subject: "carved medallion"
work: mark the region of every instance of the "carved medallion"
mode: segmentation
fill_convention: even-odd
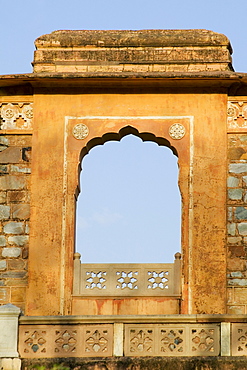
[[[1,111],[1,115],[4,120],[7,121],[14,121],[18,116],[18,110],[17,106],[10,103],[9,103],[5,105],[4,104]]]
[[[75,138],[79,140],[85,139],[88,135],[89,134],[89,130],[88,127],[84,124],[78,124],[74,126],[73,129],[72,133]]]
[[[184,126],[183,125],[179,123],[174,123],[176,124],[171,125],[169,129],[169,134],[171,138],[177,140],[182,139],[185,135],[186,131]]]
[[[31,104],[29,105],[25,105],[22,111],[22,115],[23,114],[25,119],[27,120],[31,120],[33,117],[33,109]]]

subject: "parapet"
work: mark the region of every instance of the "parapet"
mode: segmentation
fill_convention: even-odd
[[[39,37],[35,42],[36,50],[34,54],[33,72],[64,73],[114,73],[119,74],[128,72],[136,75],[144,73],[180,72],[233,71],[231,60],[232,49],[229,40],[225,35],[206,30],[146,30],[130,31],[106,30],[102,31],[96,30],[61,30]]]

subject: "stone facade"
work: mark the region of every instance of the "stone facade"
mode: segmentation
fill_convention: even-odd
[[[231,44],[225,36],[204,30],[145,31],[59,31],[37,38],[33,74],[0,77],[0,305],[14,304],[26,315],[20,318],[19,351],[24,358],[55,357],[59,353],[64,357],[77,357],[76,341],[80,358],[98,351],[105,356],[145,356],[151,354],[157,356],[176,354],[218,356],[245,355],[246,336],[247,330],[244,323],[247,305],[247,74],[234,72],[231,63]],[[169,147],[179,159],[179,185],[182,201],[182,230],[181,253],[173,266],[101,266],[99,271],[94,267],[83,265],[75,251],[75,218],[76,200],[80,191],[79,175],[83,158],[92,148],[111,140],[119,140],[129,134]],[[144,282],[147,274],[149,287]],[[8,366],[15,366],[12,360]]]
[[[33,74],[0,78],[1,96],[0,215],[2,223],[0,236],[1,252],[1,304],[14,303],[29,315],[86,314],[148,314],[151,306],[154,313],[222,313],[234,311],[240,304],[236,297],[243,292],[245,282],[244,245],[246,237],[245,195],[244,132],[246,125],[246,107],[244,97],[237,101],[229,90],[240,82],[244,92],[245,76],[234,73],[231,63],[232,50],[229,40],[223,35],[204,30],[176,31],[161,30],[157,31],[144,30],[140,31],[59,31],[37,38]],[[74,270],[74,257],[75,199],[79,194],[78,165],[85,154],[93,147],[110,139],[119,140],[128,133],[169,147],[178,155],[180,169],[179,182],[183,203],[182,228],[182,291],[177,296],[171,293],[163,295],[159,286],[156,294],[138,294],[137,301],[128,286],[123,297],[114,297],[77,294]],[[226,203],[227,131],[226,127],[227,111],[231,153],[229,166],[228,193],[229,198]],[[225,259],[226,207],[233,211],[228,225],[229,259]],[[234,297],[226,307],[226,263],[229,269],[229,294],[234,291]],[[13,95],[13,78],[17,87]],[[216,165],[215,157],[222,166]],[[219,298],[215,300],[212,290]]]

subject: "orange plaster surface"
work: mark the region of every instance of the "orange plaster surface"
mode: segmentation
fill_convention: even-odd
[[[167,94],[74,94],[34,95],[35,116],[33,134],[33,153],[31,195],[31,225],[29,275],[26,311],[27,315],[35,315],[86,314],[112,312],[124,314],[154,314],[153,310],[159,314],[178,311],[177,303],[172,300],[140,299],[121,300],[121,304],[114,300],[106,300],[102,307],[95,301],[74,299],[72,304],[72,298],[75,209],[75,196],[78,186],[78,168],[83,148],[95,138],[99,138],[108,133],[117,133],[123,128],[129,125],[140,132],[147,132],[166,139],[178,152],[180,171],[179,184],[182,196],[183,208],[182,230],[183,280],[182,313],[224,313],[226,288],[225,229],[226,141],[226,96],[222,94],[199,93],[195,94],[171,94],[168,90]],[[127,116],[135,117],[150,116],[170,116],[171,120],[157,121],[151,118],[147,121],[135,119],[131,121],[102,119],[101,120],[89,119],[85,122],[89,129],[89,136],[83,140],[76,140],[71,133],[76,117]],[[180,140],[172,140],[168,134],[169,122],[174,123],[177,116],[192,117],[194,125],[193,143],[191,139],[191,129],[187,118],[182,119],[187,131],[186,136]],[[65,127],[65,117],[75,117],[68,120]]]
[[[179,300],[170,298],[139,298],[109,299],[85,299],[73,298],[72,307],[72,314],[75,315],[146,315],[179,314]]]

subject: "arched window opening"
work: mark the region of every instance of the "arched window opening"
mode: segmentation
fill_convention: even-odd
[[[139,138],[133,135],[127,135],[119,141],[109,141],[102,145],[96,146],[82,159],[82,169],[80,182],[82,190],[77,202],[76,249],[81,255],[81,261],[85,263],[148,263],[173,262],[175,253],[181,250],[181,197],[178,185],[178,169],[177,158],[168,147],[160,146],[153,142],[144,142]]]

